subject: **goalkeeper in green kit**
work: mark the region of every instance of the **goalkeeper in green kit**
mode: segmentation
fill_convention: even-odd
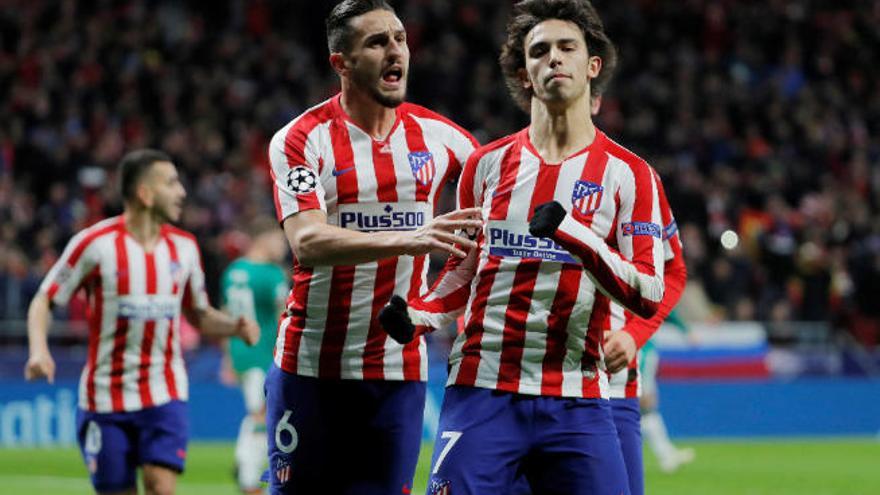
[[[247,414],[241,424],[235,450],[237,481],[242,492],[246,494],[262,494],[260,478],[266,467],[267,453],[267,442],[265,420],[264,382],[267,370],[272,362],[278,319],[284,308],[285,299],[289,289],[286,272],[279,265],[285,258],[288,248],[283,232],[272,218],[261,218],[251,223],[248,231],[251,242],[244,256],[231,263],[224,272],[221,279],[222,298],[225,309],[234,316],[246,316],[257,321],[261,329],[260,340],[251,348],[238,338],[230,338],[228,345],[229,358],[242,389]]]

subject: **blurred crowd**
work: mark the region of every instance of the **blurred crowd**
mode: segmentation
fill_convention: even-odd
[[[684,240],[690,281],[680,309],[691,320],[827,321],[873,346],[880,330],[880,162],[880,1],[690,0],[667,2],[658,0],[596,1],[596,5],[620,51],[621,66],[603,99],[598,125],[609,135],[646,158],[662,175]],[[294,116],[338,91],[338,82],[328,65],[323,19],[335,2],[244,0],[206,1],[11,1],[0,13],[0,319],[21,319],[42,276],[74,232],[121,209],[114,166],[126,150],[147,145],[169,151],[184,176],[189,195],[182,226],[199,236],[212,292],[221,270],[245,246],[241,226],[272,209],[266,152],[269,137]],[[401,0],[392,3],[406,24],[412,56],[409,99],[452,117],[484,143],[522,128],[528,120],[507,94],[496,62],[511,2],[500,0]],[[74,303],[70,316],[81,317],[81,308]]]

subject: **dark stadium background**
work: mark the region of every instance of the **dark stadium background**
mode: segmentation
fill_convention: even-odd
[[[608,134],[646,158],[662,175],[682,235],[689,272],[688,287],[677,312],[707,340],[746,328],[759,330],[758,370],[720,371],[696,348],[670,351],[665,386],[667,415],[673,433],[722,437],[737,417],[688,423],[694,405],[732,397],[731,408],[759,393],[781,400],[733,435],[816,434],[876,435],[880,427],[880,303],[880,1],[633,0],[595,2],[620,53],[620,67],[605,96],[597,124]],[[152,145],[172,154],[190,193],[181,226],[197,234],[202,248],[212,301],[217,301],[218,274],[244,247],[243,227],[260,214],[273,214],[266,153],[269,137],[290,119],[338,91],[337,79],[328,66],[323,21],[335,1],[23,1],[5,0],[0,7],[0,404],[30,396],[20,377],[26,355],[24,325],[27,302],[73,232],[121,210],[114,167],[125,150]],[[496,61],[511,1],[392,1],[406,25],[412,55],[409,99],[451,117],[485,143],[519,129],[528,121],[508,96]],[[57,311],[53,346],[63,380],[76,380],[83,344],[83,303]],[[189,339],[195,387],[218,381],[216,345]],[[803,410],[787,416],[785,410],[820,396],[859,416],[843,414],[837,422]],[[794,416],[805,428],[788,431],[782,426]],[[11,432],[0,445],[15,446],[15,431]],[[441,341],[434,360],[443,362]]]

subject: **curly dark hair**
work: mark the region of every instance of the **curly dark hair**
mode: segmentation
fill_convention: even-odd
[[[525,68],[524,40],[528,33],[541,22],[550,19],[569,21],[577,25],[583,33],[589,53],[602,59],[603,65],[599,75],[591,81],[590,90],[592,98],[602,94],[607,87],[617,64],[617,50],[604,31],[604,25],[596,10],[589,0],[522,0],[514,6],[513,15],[507,27],[507,38],[502,48],[499,62],[509,90],[517,105],[525,111],[529,112],[533,94],[531,90],[522,86],[519,74],[520,69]]]

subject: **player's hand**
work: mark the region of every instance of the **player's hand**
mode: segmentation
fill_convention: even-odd
[[[552,201],[540,205],[535,208],[534,214],[529,224],[529,230],[530,234],[536,237],[550,237],[554,234],[565,217],[567,213],[563,206],[558,201]]]
[[[456,231],[472,232],[481,228],[483,223],[481,219],[481,207],[456,210],[434,218],[431,222],[415,231],[406,233],[407,239],[406,254],[414,256],[425,254],[435,249],[445,251],[453,255],[464,258],[468,251],[477,247],[476,241],[467,236],[457,235]]]
[[[236,335],[242,339],[247,345],[252,346],[256,344],[260,337],[260,329],[258,325],[255,321],[240,315],[236,322]]]
[[[412,341],[415,335],[415,327],[408,313],[408,304],[403,298],[397,295],[393,295],[387,305],[383,307],[378,316],[378,320],[385,331],[397,342],[401,344],[406,344]]]
[[[606,331],[604,345],[605,364],[608,372],[615,373],[627,367],[635,357],[637,350],[636,344],[632,336],[627,332],[621,330],[617,331]]]
[[[55,369],[55,362],[51,355],[47,352],[43,353],[31,355],[26,364],[24,372],[26,380],[30,381],[35,379],[46,378],[49,384],[54,383]]]

